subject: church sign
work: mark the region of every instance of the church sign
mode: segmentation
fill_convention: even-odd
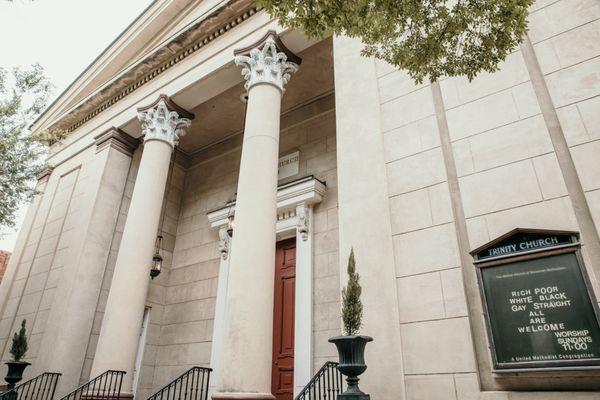
[[[294,152],[286,155],[279,158],[278,165],[278,180],[290,177],[299,174],[299,151]]]
[[[484,306],[495,372],[516,372],[526,370],[538,370],[600,367],[600,330],[597,306],[580,253],[580,246],[577,233],[573,232],[524,229],[516,229],[499,238],[471,252],[475,260]]]

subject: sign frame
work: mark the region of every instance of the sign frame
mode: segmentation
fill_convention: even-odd
[[[592,370],[600,370],[600,357],[586,360],[538,361],[532,361],[508,363],[499,363],[497,356],[497,348],[493,335],[487,296],[485,291],[482,270],[491,267],[564,254],[574,254],[578,270],[581,275],[586,291],[592,307],[596,322],[600,327],[600,310],[581,252],[581,245],[578,232],[553,230],[516,228],[492,241],[485,244],[470,252],[474,259],[477,275],[479,290],[482,302],[485,324],[491,356],[493,373],[511,373]],[[518,234],[532,234],[566,236],[570,236],[570,242],[502,255],[482,257],[480,253],[491,248],[495,245]]]

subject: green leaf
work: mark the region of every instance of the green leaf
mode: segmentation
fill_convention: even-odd
[[[533,0],[425,0],[421,1],[405,0],[257,0],[261,5],[284,26],[304,31],[310,37],[322,38],[332,34],[341,34],[361,39],[365,45],[363,55],[376,57],[406,71],[417,83],[429,78],[432,82],[443,76],[465,76],[470,80],[483,71],[495,72],[500,62],[518,46],[527,31],[527,14]]]
[[[359,281],[359,275],[356,271],[356,265],[354,253],[354,250],[352,249],[349,257],[347,269],[348,275],[348,283],[346,287],[342,289],[342,317],[344,328],[344,333],[349,336],[356,335],[362,326],[363,306],[360,298],[362,291]]]
[[[52,86],[44,74],[43,68],[37,63],[26,69],[14,68],[9,75],[5,69],[0,68],[0,194],[0,227],[14,227],[16,212],[20,206],[31,198],[35,192],[35,183],[37,174],[45,167],[44,160],[48,147],[66,137],[64,132],[52,132],[44,131],[33,136],[28,128],[47,103],[51,92]]]
[[[27,341],[25,325],[27,320],[23,319],[21,325],[21,327],[18,333],[16,331],[14,334],[10,351],[10,353],[13,357],[13,361],[20,361],[26,353],[28,349],[28,345]]]

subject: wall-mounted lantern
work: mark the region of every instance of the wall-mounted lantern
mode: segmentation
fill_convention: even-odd
[[[153,279],[161,273],[163,258],[161,255],[161,251],[163,235],[157,236],[155,253],[152,259],[152,264],[150,272],[151,279]]]

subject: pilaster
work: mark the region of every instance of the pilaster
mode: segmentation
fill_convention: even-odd
[[[362,44],[359,40],[346,37],[333,36],[334,57],[338,168],[340,284],[343,288],[347,282],[347,264],[351,249],[354,250],[363,288],[364,321],[361,333],[375,337],[374,341],[368,346],[366,355],[369,368],[361,378],[361,386],[376,399],[405,399],[400,329],[397,296],[396,275],[387,187],[387,173],[385,163],[378,90],[374,59],[361,56]]]
[[[120,129],[119,128],[111,127],[106,131],[94,137],[96,149],[96,154],[108,148],[111,148],[121,152],[126,155],[131,156],[138,146],[139,146],[140,140],[132,137]]]
[[[85,194],[82,201],[82,211],[75,226],[76,233],[70,243],[71,252],[64,266],[63,275],[55,292],[62,294],[56,296],[46,324],[46,331],[41,341],[38,356],[35,365],[36,371],[55,371],[63,373],[57,387],[57,394],[63,394],[79,384],[103,280],[131,161],[131,156],[136,140],[115,128],[111,129],[96,137],[96,152],[83,160],[83,168],[88,171]]]

